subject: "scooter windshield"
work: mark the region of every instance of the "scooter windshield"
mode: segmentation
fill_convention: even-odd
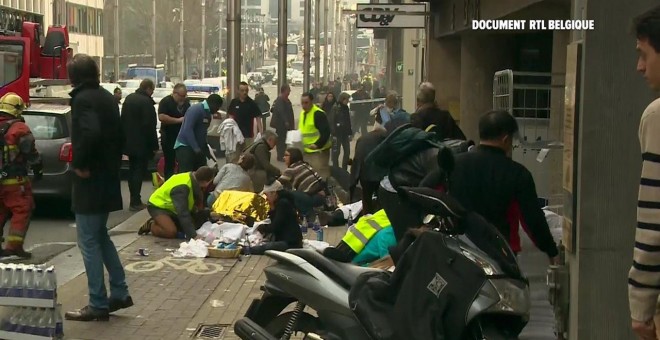
[[[500,266],[504,273],[512,278],[521,279],[525,280],[521,272],[514,254],[505,238],[496,228],[477,213],[471,212],[464,216],[462,223],[464,230],[464,235],[482,251],[491,258]]]

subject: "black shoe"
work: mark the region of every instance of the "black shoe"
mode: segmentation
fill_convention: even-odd
[[[108,310],[98,310],[93,308],[89,306],[86,306],[81,309],[73,311],[65,312],[65,320],[78,321],[109,321],[109,314]]]
[[[140,204],[134,205],[130,205],[129,208],[130,211],[137,212],[146,209],[146,205],[141,203]]]
[[[150,218],[142,225],[138,231],[138,235],[145,235],[149,233],[150,233],[151,229],[152,226],[155,221],[154,222],[153,218]]]
[[[4,257],[16,256],[22,259],[29,259],[32,257],[32,253],[26,251],[22,248],[17,248],[19,249],[3,249],[2,252],[1,256]]]
[[[131,296],[127,296],[124,300],[114,299],[110,299],[109,302],[109,313],[112,313],[121,309],[129,308],[130,307],[134,305],[133,301]]]

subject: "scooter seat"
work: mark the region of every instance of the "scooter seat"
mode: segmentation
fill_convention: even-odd
[[[382,270],[380,269],[371,268],[358,266],[354,264],[340,262],[327,258],[315,250],[305,249],[290,249],[286,251],[300,257],[308,262],[346,289],[350,289],[355,283],[359,275],[367,272],[380,271]]]

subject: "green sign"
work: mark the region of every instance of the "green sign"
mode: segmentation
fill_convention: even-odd
[[[403,71],[403,63],[402,61],[398,61],[397,63],[396,61],[396,72],[398,73],[402,73]]]

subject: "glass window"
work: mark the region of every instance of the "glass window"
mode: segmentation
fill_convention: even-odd
[[[32,132],[36,140],[48,140],[66,138],[67,136],[66,120],[64,115],[57,115],[45,113],[33,112],[25,112],[22,116]]]
[[[24,47],[22,44],[16,43],[5,42],[0,45],[0,58],[2,58],[2,66],[0,69],[0,86],[4,86],[18,79],[22,75],[23,61],[23,55]]]

